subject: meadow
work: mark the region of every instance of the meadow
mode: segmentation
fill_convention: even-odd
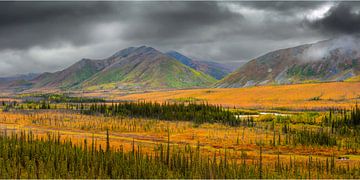
[[[360,108],[355,104],[346,108],[330,108],[325,111],[311,111],[272,113],[262,113],[262,111],[229,108],[185,100],[160,104],[149,101],[106,103],[99,99],[77,99],[67,98],[57,95],[46,95],[44,100],[37,101],[3,101],[0,105],[0,128],[1,132],[0,143],[0,170],[0,178],[360,178],[360,135]],[[58,101],[60,96],[64,102]]]
[[[225,107],[233,107],[250,109],[281,110],[326,110],[331,107],[337,107],[348,108],[360,100],[360,82],[331,82],[329,83],[299,84],[289,85],[283,85],[263,86],[243,88],[234,88],[192,89],[186,90],[164,91],[131,93],[117,92],[117,91],[101,93],[104,98],[116,100],[134,100],[132,101],[142,100],[162,102],[169,101],[205,101],[211,104],[221,105]],[[92,92],[90,93],[85,93],[84,96],[99,96],[100,94]]]

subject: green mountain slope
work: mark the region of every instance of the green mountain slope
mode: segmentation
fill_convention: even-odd
[[[83,59],[66,69],[65,70],[53,73],[45,73],[33,80],[35,83],[35,88],[40,87],[46,87],[69,88],[73,87],[79,84],[93,75],[103,69],[106,65],[106,63],[102,61],[96,60]]]
[[[150,47],[143,46],[141,47],[131,47],[120,51],[108,58],[101,60],[96,60],[84,59],[61,71],[53,73],[44,73],[31,81],[33,85],[32,88],[51,88],[67,90],[72,89],[85,89],[89,90],[104,89],[112,89],[116,88],[121,89],[157,89],[180,88],[205,87],[209,86],[215,82],[215,79],[201,72],[195,70],[184,65],[172,58]]]
[[[82,88],[93,90],[94,89],[107,89],[111,88],[126,89],[142,88],[151,89],[176,88],[205,87],[210,85],[215,82],[215,79],[209,76],[188,67],[184,65],[172,58],[150,47],[143,46],[138,48],[132,53],[107,67],[90,78],[81,84]]]

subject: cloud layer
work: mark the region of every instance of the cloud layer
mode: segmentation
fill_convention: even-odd
[[[334,6],[327,12],[323,18],[314,21],[309,23],[314,27],[324,32],[325,32],[333,34],[358,34],[360,31],[360,2],[356,3],[342,2]]]
[[[107,57],[121,49],[131,46],[149,45],[163,51],[176,50],[191,57],[222,62],[245,61],[275,49],[313,42],[344,34],[357,34],[360,27],[359,3],[355,2],[338,3],[334,2],[0,2],[0,76],[4,76],[22,73],[52,71],[60,70],[74,63],[82,58],[89,58],[98,59]]]

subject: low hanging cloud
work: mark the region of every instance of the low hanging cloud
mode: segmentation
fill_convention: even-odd
[[[301,55],[302,56],[298,58],[304,62],[315,61],[320,61],[330,57],[333,52],[336,51],[339,53],[349,56],[353,56],[353,58],[357,58],[360,57],[360,38],[348,35],[344,35],[340,37],[338,37],[335,39],[327,40],[317,44],[312,45],[305,50]]]

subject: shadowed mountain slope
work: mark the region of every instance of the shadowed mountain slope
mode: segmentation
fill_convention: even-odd
[[[227,67],[226,65],[214,62],[208,61],[196,61],[189,58],[175,51],[169,51],[171,52],[167,52],[166,54],[174,58],[180,62],[198,71],[200,71],[213,77],[219,80],[226,76],[227,75],[232,72],[231,68]]]

